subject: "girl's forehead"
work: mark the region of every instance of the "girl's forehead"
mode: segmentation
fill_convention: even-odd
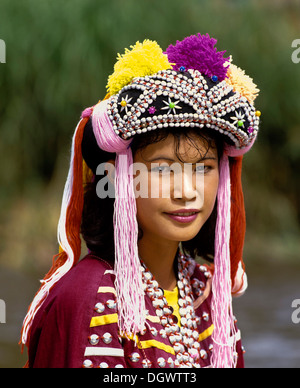
[[[217,148],[214,141],[208,142],[205,138],[192,134],[185,136],[176,137],[170,134],[167,137],[156,142],[150,144],[140,150],[137,151],[137,156],[138,158],[142,157],[145,161],[156,159],[166,159],[168,158],[173,160],[182,159],[186,162],[195,162],[204,157],[210,156],[217,157]]]

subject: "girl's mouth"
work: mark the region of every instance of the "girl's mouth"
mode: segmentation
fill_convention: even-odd
[[[165,214],[172,219],[178,222],[183,223],[187,223],[191,222],[195,220],[199,212],[199,210],[195,209],[181,209],[179,210],[174,212],[166,213]]]

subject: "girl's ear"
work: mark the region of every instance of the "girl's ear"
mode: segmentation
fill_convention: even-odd
[[[106,174],[111,184],[114,185],[115,173],[115,160],[113,159],[109,159],[105,164],[105,166]]]

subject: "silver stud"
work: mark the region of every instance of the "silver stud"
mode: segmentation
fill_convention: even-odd
[[[168,364],[170,368],[174,368],[174,361],[170,356],[167,361]]]
[[[159,287],[156,291],[155,289],[155,293],[156,297],[162,297],[164,295],[164,291],[160,288]]]
[[[209,314],[206,312],[205,311],[202,315],[202,317],[204,321],[208,321],[209,319]]]
[[[182,356],[183,356],[183,360],[184,362],[188,362],[190,358],[189,354],[186,352],[184,352]]]
[[[181,344],[177,342],[178,343],[175,343],[173,347],[175,352],[175,353],[184,352],[184,346]]]
[[[91,360],[87,359],[88,360],[84,360],[82,367],[83,365],[83,368],[93,368],[93,364]]]
[[[160,322],[161,320],[161,323],[164,327],[168,322],[168,318],[164,316],[162,316]]]
[[[181,297],[178,301],[178,303],[180,307],[184,307],[186,305],[184,299],[181,299]]]
[[[151,368],[152,363],[151,362],[150,360],[144,359],[142,362],[143,369],[144,368]]]
[[[112,342],[112,336],[111,334],[107,332],[108,333],[105,333],[102,337],[103,342],[106,344],[108,344]]]
[[[184,286],[182,281],[179,280],[177,283],[177,285],[179,289],[183,289]]]
[[[105,306],[101,303],[100,302],[96,304],[94,309],[97,313],[101,314],[105,309]]]
[[[159,357],[161,358],[158,358],[157,363],[158,361],[158,366],[162,368],[164,368],[166,364],[166,363],[165,359],[163,357]]]
[[[158,330],[156,328],[152,327],[150,329],[151,333],[153,336],[157,336],[158,332]]]
[[[200,355],[201,359],[206,360],[207,358],[207,352],[203,349],[200,350]]]
[[[106,362],[102,362],[101,364],[100,362],[99,368],[109,368],[108,364]]]
[[[160,331],[160,336],[161,334],[162,338],[167,338],[167,335],[166,330],[162,329]]]
[[[115,309],[116,307],[116,302],[113,300],[108,300],[106,303],[107,307],[110,309]]]
[[[173,333],[171,336],[170,334],[169,340],[171,344],[174,344],[177,340],[175,335]]]
[[[158,299],[153,301],[153,306],[156,308],[160,307],[161,308],[165,307],[164,306],[164,301],[162,299]]]
[[[139,353],[135,352],[136,353],[132,353],[130,356],[130,360],[133,362],[137,362],[139,361],[141,356],[140,355]]]
[[[173,311],[168,307],[164,307],[163,309],[163,313],[166,315],[168,315],[172,314]]]
[[[189,350],[189,352],[191,357],[195,360],[199,359],[199,351],[198,353],[197,349],[193,349],[195,348]]]
[[[199,336],[199,335],[198,331],[194,330],[192,334],[192,335],[195,340],[198,340]]]
[[[99,336],[97,334],[93,334],[89,337],[89,341],[91,345],[97,345],[99,342]]]

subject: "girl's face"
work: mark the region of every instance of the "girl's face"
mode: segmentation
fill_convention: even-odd
[[[139,184],[135,186],[137,210],[137,218],[139,226],[142,230],[142,239],[150,239],[153,243],[165,241],[187,241],[195,237],[209,217],[214,207],[217,193],[219,179],[218,160],[218,152],[216,147],[212,147],[207,150],[207,141],[191,133],[192,142],[182,135],[176,151],[174,136],[168,135],[165,139],[147,146],[135,152],[133,160],[134,163],[142,163],[146,166],[134,178],[138,178]],[[147,192],[141,197],[136,193],[141,193],[140,186],[147,187]],[[177,167],[172,169],[172,165]]]

